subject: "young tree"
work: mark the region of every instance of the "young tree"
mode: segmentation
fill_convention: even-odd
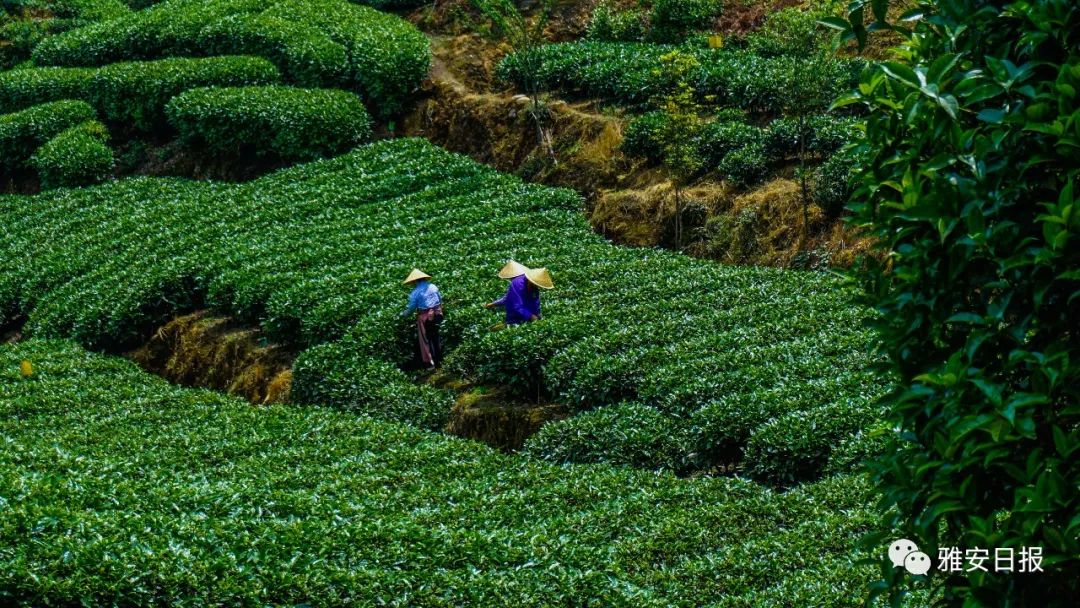
[[[553,146],[544,126],[548,111],[540,99],[541,85],[539,74],[543,62],[538,51],[540,47],[546,43],[545,29],[549,21],[553,6],[554,0],[538,0],[538,6],[531,17],[522,12],[512,0],[471,0],[473,4],[485,17],[489,22],[487,32],[491,36],[505,41],[515,53],[526,92],[530,99],[528,111],[536,127],[538,145],[543,146],[553,160],[557,162]]]
[[[868,29],[891,29],[906,38],[895,57],[864,72],[858,91],[839,103],[859,103],[867,112],[859,185],[850,205],[855,223],[877,238],[886,260],[869,260],[857,277],[877,311],[876,324],[895,386],[885,401],[903,446],[872,465],[889,529],[896,528],[934,559],[941,549],[1008,551],[1017,560],[1009,572],[964,567],[931,572],[935,604],[951,606],[1072,606],[1080,594],[1080,299],[1080,41],[1080,5],[1074,0],[951,0],[923,1],[893,24],[888,21],[888,0],[856,1],[848,20],[829,19],[845,36],[864,44]],[[885,561],[877,590],[898,604],[914,579]],[[890,538],[878,538],[874,548],[882,557]],[[873,24],[867,28],[867,7],[873,11]]]
[[[668,116],[656,134],[661,153],[661,159],[674,188],[675,208],[675,249],[681,249],[683,242],[682,218],[683,212],[682,190],[690,178],[702,168],[697,139],[701,128],[700,107],[695,97],[695,90],[690,84],[690,76],[701,66],[696,58],[679,51],[673,51],[660,57],[660,65],[655,72],[666,81],[666,93],[654,100],[654,104]]]

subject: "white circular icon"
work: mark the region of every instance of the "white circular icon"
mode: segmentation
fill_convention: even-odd
[[[925,553],[919,551],[915,551],[906,555],[904,559],[904,565],[908,572],[914,575],[925,575],[930,570],[931,562],[930,557]]]
[[[905,539],[900,539],[893,542],[889,548],[888,553],[890,559],[894,567],[905,567],[905,559],[908,554],[919,551],[918,546],[912,541]]]

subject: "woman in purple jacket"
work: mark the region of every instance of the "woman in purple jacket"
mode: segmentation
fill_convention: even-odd
[[[510,279],[510,283],[503,297],[484,306],[487,308],[504,307],[506,314],[506,325],[511,326],[541,319],[540,297],[540,289],[550,289],[554,287],[550,274],[546,268],[529,269],[511,260],[499,273],[499,277]]]

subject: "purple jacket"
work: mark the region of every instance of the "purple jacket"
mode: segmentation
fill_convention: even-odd
[[[525,276],[521,275],[511,280],[504,296],[492,303],[496,306],[505,306],[506,312],[506,325],[513,325],[521,324],[530,321],[532,315],[540,316],[540,298],[539,289],[534,288],[530,290]]]

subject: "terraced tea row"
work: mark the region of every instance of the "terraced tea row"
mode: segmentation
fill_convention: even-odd
[[[312,346],[295,365],[295,397],[441,428],[451,407],[447,394],[414,385],[394,367],[411,353],[411,326],[398,317],[405,295],[399,280],[415,265],[434,275],[446,298],[450,369],[483,382],[510,386],[526,396],[544,392],[580,411],[636,400],[657,411],[655,433],[689,437],[672,453],[655,453],[654,461],[692,468],[739,460],[742,449],[769,420],[787,413],[841,407],[858,413],[799,428],[801,416],[788,421],[816,442],[814,465],[787,476],[788,467],[762,449],[762,477],[782,484],[817,475],[834,443],[874,420],[871,402],[879,386],[861,372],[869,360],[870,336],[859,327],[864,314],[835,279],[823,274],[718,266],[662,251],[615,248],[590,231],[578,210],[583,202],[572,192],[528,185],[416,139],[376,143],[340,157],[288,169],[246,184],[202,183],[170,179],[134,179],[80,191],[0,199],[0,219],[11,236],[0,248],[0,308],[7,318],[27,316],[26,330],[36,336],[69,336],[96,348],[118,348],[132,343],[174,311],[206,305],[264,327],[273,337]],[[489,329],[498,319],[480,306],[505,288],[493,273],[509,258],[552,268],[558,288],[546,296],[543,321],[500,331]]]
[[[600,466],[558,467],[501,455],[479,444],[323,408],[255,407],[213,392],[176,388],[122,360],[87,353],[68,341],[32,341],[0,347],[0,600],[9,605],[203,605],[506,606],[599,605],[633,607],[860,605],[873,569],[855,565],[857,536],[873,524],[870,490],[858,477],[836,477],[781,495],[749,482],[733,479],[678,480],[670,476]],[[18,363],[30,360],[34,374],[21,378]]]

